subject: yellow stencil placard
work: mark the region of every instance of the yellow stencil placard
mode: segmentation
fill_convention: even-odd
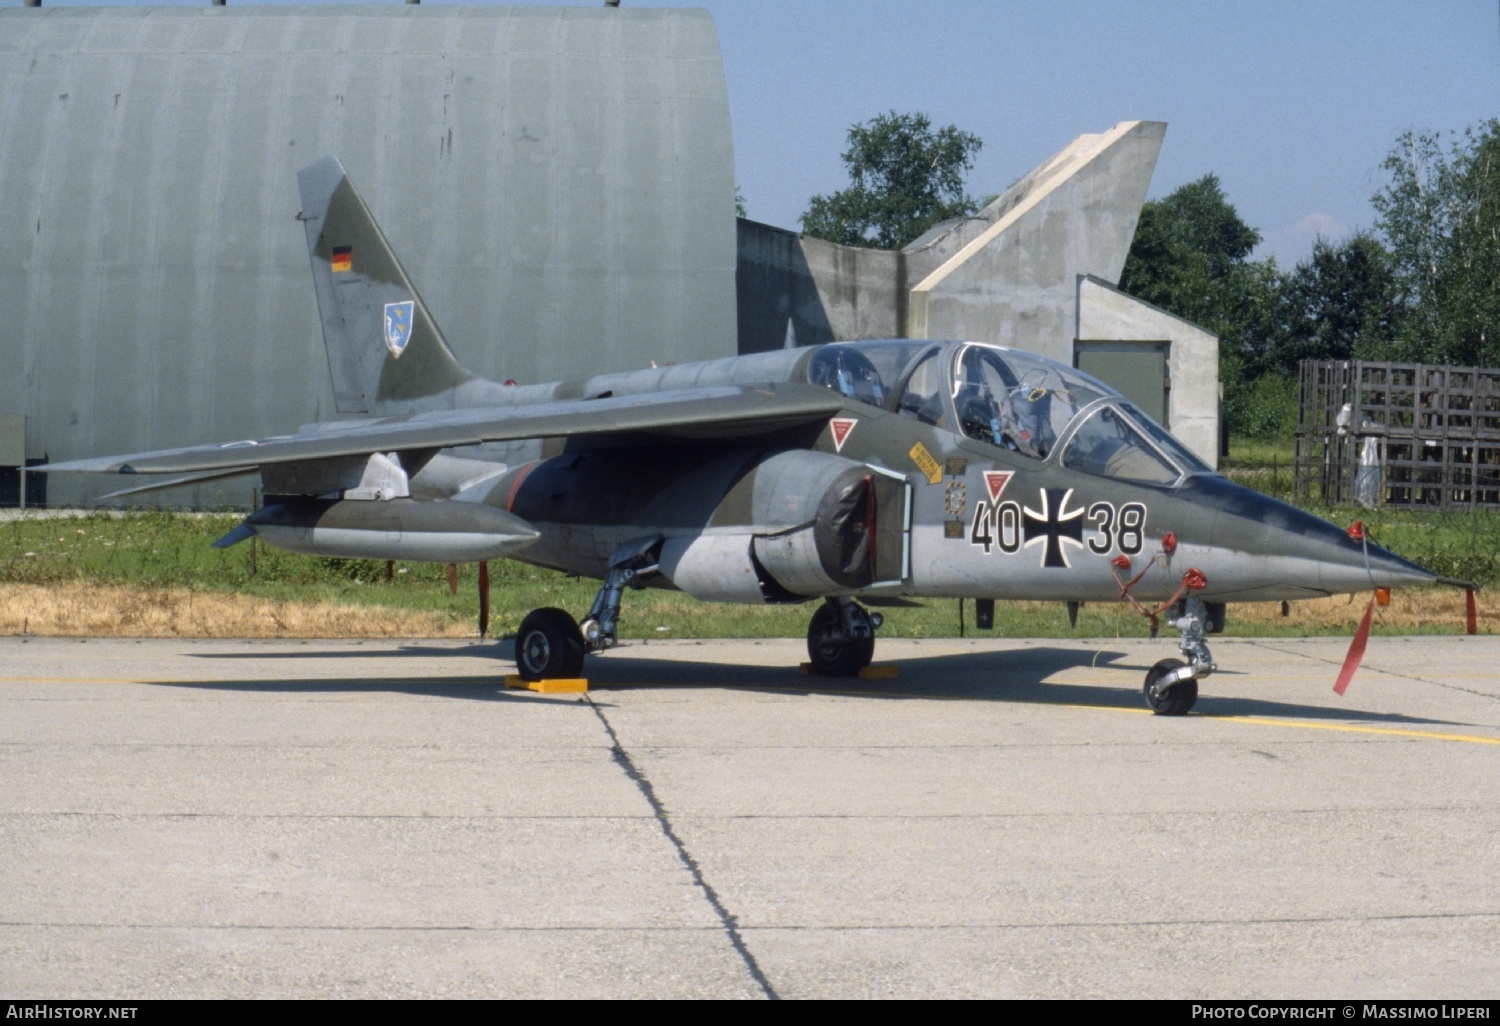
[[[918,440],[909,451],[909,456],[931,484],[938,484],[942,477],[942,466]]]

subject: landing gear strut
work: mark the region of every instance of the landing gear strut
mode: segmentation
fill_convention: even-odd
[[[1180,615],[1170,623],[1180,632],[1179,649],[1189,661],[1166,659],[1156,663],[1146,675],[1143,691],[1146,702],[1157,715],[1180,716],[1190,712],[1198,696],[1198,680],[1214,672],[1216,668],[1204,639],[1209,627],[1209,614],[1204,602],[1196,598],[1187,598],[1174,610]]]
[[[808,648],[811,670],[818,675],[840,677],[855,676],[872,661],[876,631],[884,620],[879,613],[871,613],[847,597],[829,597],[813,616],[808,631]]]

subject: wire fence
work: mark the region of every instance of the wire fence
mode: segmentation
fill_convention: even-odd
[[[1219,469],[1230,480],[1265,494],[1288,502],[1292,502],[1295,484],[1294,466],[1292,461],[1273,456],[1270,460],[1249,460],[1221,459]]]

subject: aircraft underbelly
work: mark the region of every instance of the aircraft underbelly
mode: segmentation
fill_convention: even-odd
[[[495,480],[489,498],[538,528],[543,536],[524,557],[530,561],[593,577],[603,576],[617,548],[660,538],[660,573],[676,587],[702,599],[735,602],[790,601],[830,594],[851,594],[883,582],[898,585],[907,574],[907,481],[902,476],[828,453],[802,450],[659,448],[572,452],[511,471]]]

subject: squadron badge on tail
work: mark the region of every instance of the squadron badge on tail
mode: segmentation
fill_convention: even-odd
[[[384,330],[385,342],[393,357],[399,358],[411,337],[414,305],[414,301],[405,301],[384,304]]]

